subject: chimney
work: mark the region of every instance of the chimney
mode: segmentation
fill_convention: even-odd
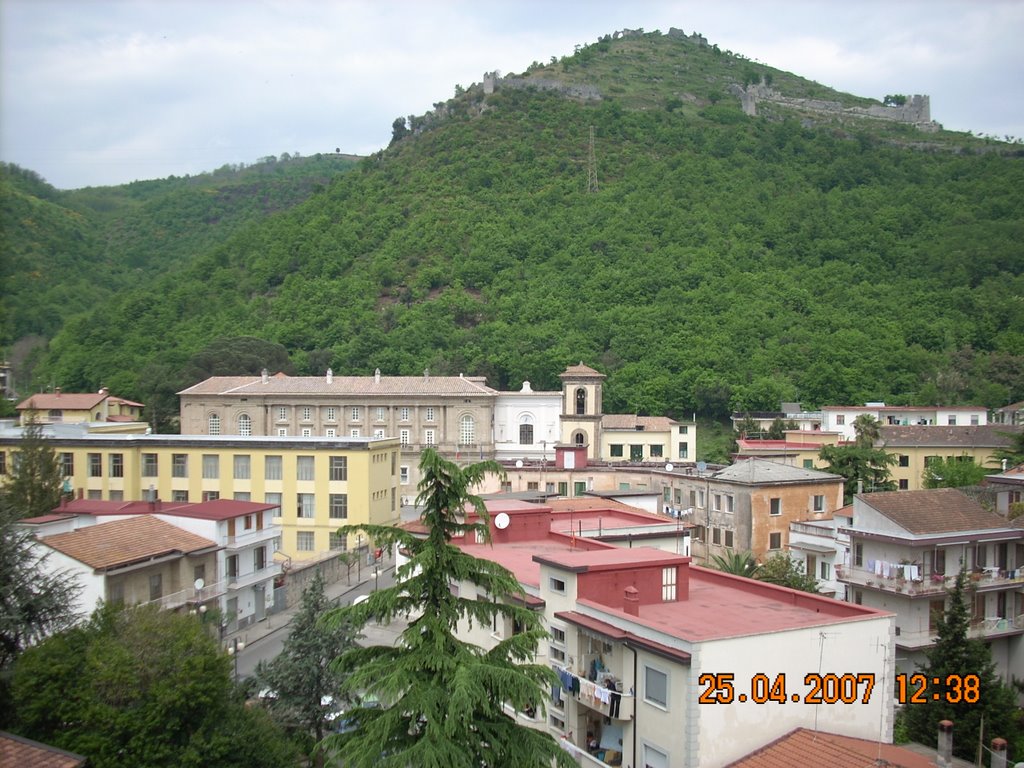
[[[55,393],[56,397],[60,397],[61,393],[61,388],[59,387],[55,387]]]
[[[326,372],[326,384],[333,384],[333,370],[329,367]]]
[[[269,381],[269,373],[268,369],[264,368],[261,371],[261,383],[266,385]]]
[[[942,720],[939,724],[937,766],[940,768],[952,768],[952,737],[953,723],[948,720]]]
[[[424,381],[429,380],[429,368],[425,368],[424,371]]]
[[[1007,741],[1001,738],[994,738],[991,743],[991,749],[992,753],[990,765],[991,768],[1006,768],[1007,764]]]
[[[110,390],[106,387],[104,386],[100,388],[99,393],[99,394],[104,395],[108,395]]]
[[[375,385],[380,383],[381,373],[380,369],[376,367],[374,374],[374,381]]]
[[[638,590],[634,586],[625,587],[624,594],[624,599],[623,608],[624,612],[635,617],[639,617],[640,598]]]

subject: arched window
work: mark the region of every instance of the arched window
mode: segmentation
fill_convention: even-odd
[[[241,414],[238,418],[238,434],[242,436],[252,436],[252,418],[247,414]]]
[[[577,447],[581,447],[585,445],[585,434],[582,432],[576,432],[574,436],[574,443]]]
[[[459,425],[459,443],[462,445],[471,445],[475,443],[475,420],[471,415],[467,414],[461,417]]]
[[[576,415],[584,415],[586,412],[586,402],[587,394],[585,388],[579,387],[575,393],[576,409],[575,411]]]
[[[522,445],[532,445],[534,441],[533,417],[529,414],[524,414],[520,417],[519,436],[519,443]]]
[[[209,415],[208,420],[208,435],[220,435],[220,418],[218,414],[214,413]]]

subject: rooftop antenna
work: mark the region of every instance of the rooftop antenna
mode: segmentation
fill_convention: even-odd
[[[598,190],[598,183],[596,165],[595,142],[595,129],[592,124],[589,128],[589,138],[588,161],[587,168],[588,172],[587,193],[596,193]]]

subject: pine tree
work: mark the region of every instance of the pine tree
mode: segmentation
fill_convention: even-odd
[[[60,460],[43,434],[42,427],[34,421],[28,421],[24,427],[22,437],[14,454],[9,478],[4,490],[18,517],[25,518],[48,514],[59,505],[62,494],[62,474]]]
[[[330,717],[338,715],[331,705],[340,706],[339,697],[343,676],[330,665],[334,659],[354,645],[356,635],[344,623],[329,629],[321,619],[333,607],[326,595],[321,574],[318,570],[303,593],[301,606],[291,623],[281,654],[268,664],[259,666],[256,673],[258,684],[273,691],[270,709],[275,718],[283,724],[298,727],[314,740],[311,753],[315,766],[324,765],[324,755],[319,745],[328,731]]]
[[[415,614],[396,647],[371,647],[348,651],[337,661],[339,669],[348,673],[348,690],[372,694],[384,704],[379,708],[354,708],[349,714],[351,730],[328,738],[329,748],[343,754],[346,768],[469,768],[517,766],[571,766],[575,764],[548,733],[520,725],[503,708],[543,710],[546,696],[557,679],[549,667],[531,663],[539,641],[546,637],[539,615],[511,600],[523,590],[513,574],[498,564],[470,556],[451,544],[454,535],[489,537],[488,516],[482,500],[470,492],[488,473],[503,474],[500,466],[491,460],[460,467],[428,448],[421,456],[418,504],[425,506],[421,519],[429,532],[423,540],[399,528],[379,526],[344,527],[343,532],[363,531],[381,547],[401,546],[411,559],[397,570],[397,586],[375,592],[365,603],[335,611],[333,621],[349,620],[359,628],[372,618],[382,623]],[[523,629],[488,651],[458,639],[457,626],[464,620],[487,626],[494,620],[517,622]],[[467,599],[453,594],[449,585],[469,581],[490,600]],[[474,507],[484,522],[472,524],[464,522],[464,509]]]
[[[908,705],[905,711],[905,721],[910,739],[926,744],[935,744],[939,721],[948,719],[955,724],[954,754],[969,760],[974,760],[983,718],[986,742],[997,736],[1005,738],[1012,746],[1022,739],[1017,718],[1014,693],[996,676],[990,650],[982,641],[969,637],[970,620],[969,605],[965,598],[966,570],[961,570],[950,592],[948,607],[937,626],[937,638],[934,646],[926,651],[927,662],[920,671],[929,684],[928,693],[936,690],[931,681],[938,678],[942,684],[949,680],[951,689],[968,675],[977,675],[979,684],[976,697],[972,693],[953,703],[943,696],[934,701],[929,694],[924,703]]]

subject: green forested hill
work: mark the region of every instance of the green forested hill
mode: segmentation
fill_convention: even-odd
[[[774,409],[780,400],[800,399],[809,405],[870,400],[1000,404],[1024,397],[1024,159],[961,134],[918,134],[909,126],[816,119],[774,108],[769,118],[745,116],[727,92],[730,84],[768,75],[777,86],[818,96],[824,88],[717,51],[654,35],[592,45],[555,64],[533,67],[528,75],[596,84],[604,98],[586,102],[544,90],[472,89],[411,123],[412,132],[330,184],[299,206],[237,229],[185,260],[172,276],[114,295],[101,309],[69,320],[51,344],[40,372],[68,390],[103,385],[143,401],[167,403],[189,358],[215,340],[248,334],[285,345],[299,371],[400,374],[461,372],[486,375],[491,386],[557,388],[559,371],[581,359],[607,373],[606,410],[721,416],[731,408]],[[593,125],[597,191],[588,192],[589,132]]]

